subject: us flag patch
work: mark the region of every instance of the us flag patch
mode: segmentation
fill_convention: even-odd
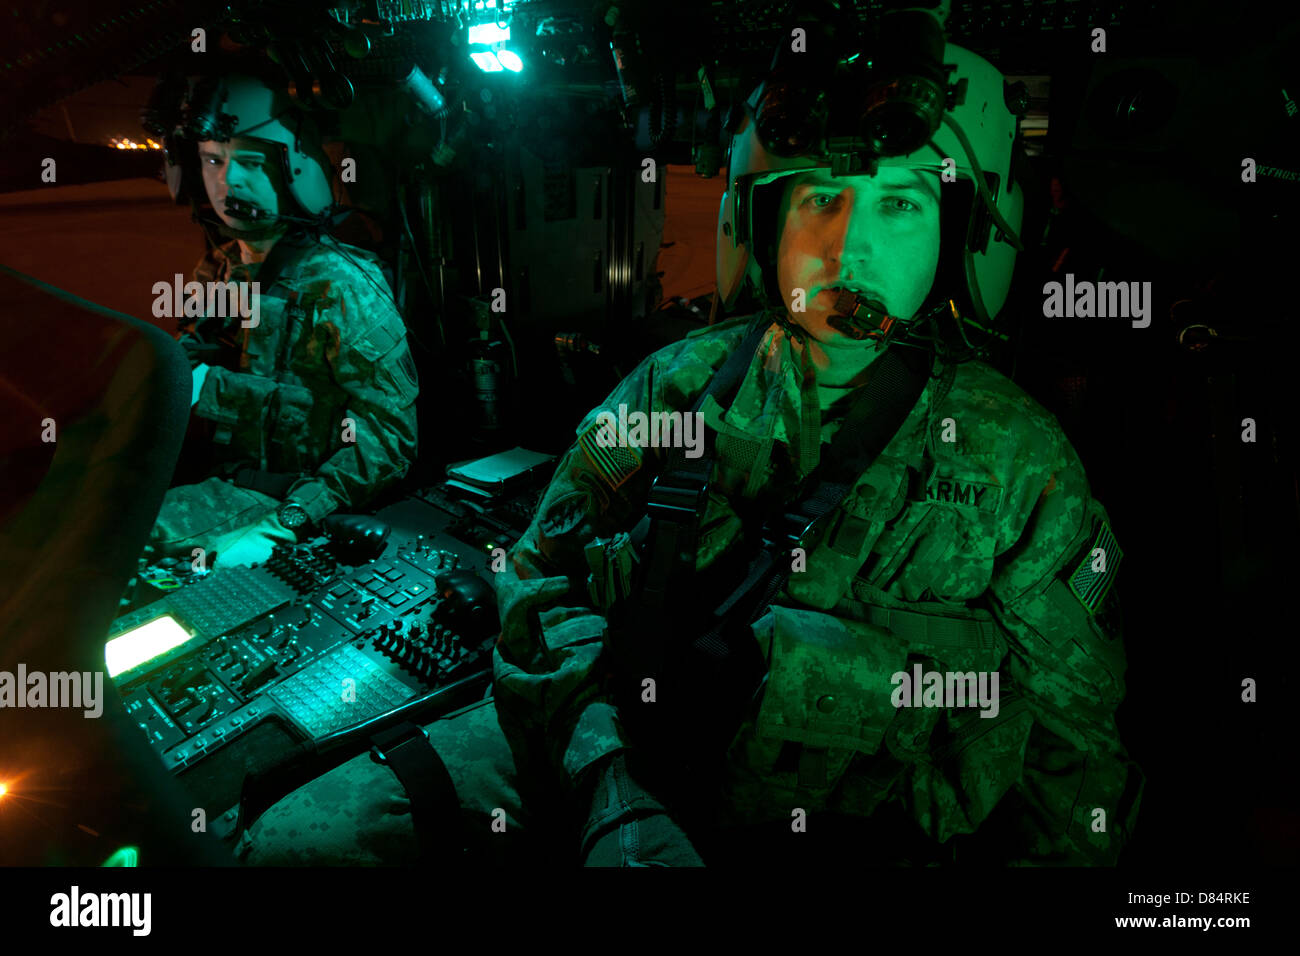
[[[1088,609],[1090,614],[1095,614],[1116,580],[1123,554],[1107,522],[1101,522],[1093,541],[1086,550],[1080,564],[1067,581],[1076,598]]]
[[[613,489],[617,489],[641,467],[642,460],[639,450],[629,444],[618,426],[618,418],[606,411],[603,415],[597,414],[590,425],[578,434],[578,443],[589,463]]]

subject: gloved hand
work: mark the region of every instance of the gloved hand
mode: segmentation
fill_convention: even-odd
[[[206,549],[213,567],[252,566],[266,561],[277,543],[295,544],[297,539],[294,532],[281,524],[274,511],[259,522],[209,540]]]
[[[672,819],[665,808],[638,783],[629,771],[626,752],[619,752],[607,764],[590,769],[591,775],[582,790],[592,792],[591,809],[582,838],[582,855],[585,866],[617,867],[674,866],[701,866],[705,865],[685,833]]]
[[[184,349],[192,370],[203,364],[212,364],[223,346],[216,344],[209,344],[196,335],[188,332],[182,334],[177,343]]]

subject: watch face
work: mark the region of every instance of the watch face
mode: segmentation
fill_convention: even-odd
[[[300,526],[306,522],[308,516],[303,508],[299,505],[290,503],[281,507],[279,514],[279,519],[282,524],[289,528],[295,528]]]

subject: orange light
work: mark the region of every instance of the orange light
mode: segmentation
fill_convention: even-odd
[[[0,798],[3,798],[7,792],[7,784],[3,783],[0,783]]]

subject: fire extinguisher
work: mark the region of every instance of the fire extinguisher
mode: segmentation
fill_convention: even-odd
[[[470,342],[470,367],[475,395],[476,418],[474,432],[474,441],[488,443],[497,441],[504,427],[503,402],[504,370],[506,366],[507,349],[503,342],[491,339],[489,330],[482,329],[479,338]]]

